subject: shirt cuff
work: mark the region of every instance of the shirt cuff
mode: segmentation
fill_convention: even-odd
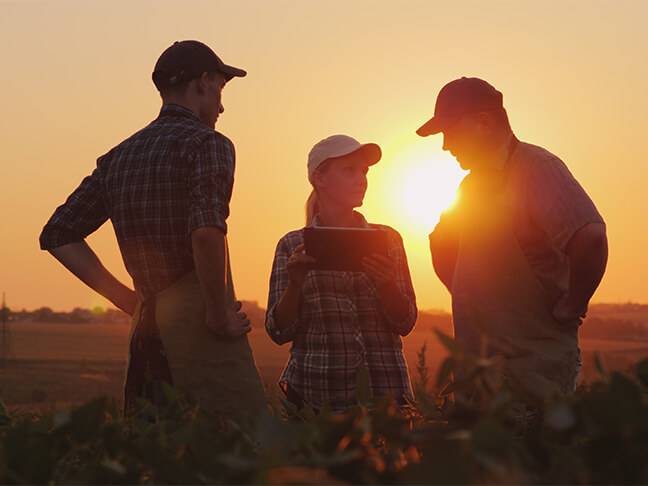
[[[189,225],[188,232],[190,233],[199,227],[212,226],[216,227],[226,235],[227,233],[227,226],[226,219],[216,210],[204,210],[193,214],[189,217]]]
[[[292,341],[299,324],[298,318],[285,329],[280,329],[276,327],[274,317],[274,310],[276,306],[274,306],[267,311],[265,325],[267,333],[274,342],[280,345]]]
[[[417,318],[417,309],[415,305],[408,299],[408,315],[403,319],[399,321],[394,320],[385,312],[386,317],[392,330],[401,336],[405,336],[411,332],[416,322]]]
[[[48,250],[62,246],[71,243],[75,243],[84,241],[84,238],[75,232],[66,230],[62,228],[53,226],[48,224],[43,229],[39,238],[39,242],[41,250]]]

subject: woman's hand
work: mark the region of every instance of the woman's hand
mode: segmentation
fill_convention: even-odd
[[[407,318],[409,310],[409,301],[399,288],[396,282],[396,266],[392,260],[382,255],[373,253],[370,257],[363,257],[363,268],[375,284],[383,304],[385,310],[389,317],[395,321],[399,322]]]
[[[374,253],[369,257],[364,257],[362,263],[364,270],[374,282],[377,288],[380,290],[394,286],[396,282],[396,267],[392,260],[383,255]]]
[[[288,275],[289,285],[294,286],[296,288],[300,288],[304,281],[307,274],[312,268],[316,261],[314,258],[304,253],[305,244],[298,245],[289,258],[286,264],[286,268]]]

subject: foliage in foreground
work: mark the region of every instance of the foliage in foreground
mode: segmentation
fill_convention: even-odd
[[[161,413],[150,407],[144,411],[150,419],[121,418],[118,404],[102,397],[72,410],[52,410],[36,413],[9,411],[0,404],[0,482],[24,484],[66,483],[153,484],[310,484],[551,483],[599,484],[606,483],[648,484],[648,359],[641,362],[631,374],[608,373],[600,366],[603,378],[566,399],[551,404],[539,414],[510,415],[511,405],[519,402],[520,394],[514,389],[492,385],[487,372],[498,365],[497,360],[481,360],[461,355],[450,340],[446,342],[452,353],[438,375],[437,390],[447,383],[451,367],[462,365],[467,379],[435,393],[426,388],[424,353],[420,356],[417,401],[400,410],[387,399],[371,401],[366,384],[359,383],[359,405],[338,416],[324,409],[318,416],[310,410],[296,411],[288,402],[277,403],[272,411],[245,425],[214,420],[188,399],[170,389],[171,406]],[[449,399],[448,392],[459,390],[468,383],[482,392],[483,400],[478,405]]]

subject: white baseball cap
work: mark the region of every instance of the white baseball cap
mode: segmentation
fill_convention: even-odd
[[[352,137],[345,135],[333,135],[320,141],[312,147],[309,153],[307,166],[308,170],[308,177],[310,181],[313,173],[322,163],[328,159],[339,157],[350,154],[359,150],[363,152],[369,165],[373,165],[381,159],[382,153],[380,147],[374,143],[370,143],[362,144]]]

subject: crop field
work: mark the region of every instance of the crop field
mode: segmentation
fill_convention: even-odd
[[[4,369],[0,369],[0,397],[10,407],[21,406],[29,408],[66,405],[80,403],[98,395],[120,397],[124,376],[129,326],[120,324],[62,324],[40,323],[12,323],[11,328],[11,355]],[[594,365],[594,352],[598,351],[609,369],[627,372],[632,365],[648,355],[648,342],[633,342],[586,339],[581,341],[584,360],[582,379],[589,382],[598,377]],[[255,327],[249,336],[259,370],[269,393],[278,393],[276,383],[288,358],[289,345],[278,346],[269,339],[263,329]],[[427,331],[415,331],[404,339],[404,351],[412,378],[416,377],[417,352],[426,344],[426,362],[432,377],[447,354],[434,333]]]

